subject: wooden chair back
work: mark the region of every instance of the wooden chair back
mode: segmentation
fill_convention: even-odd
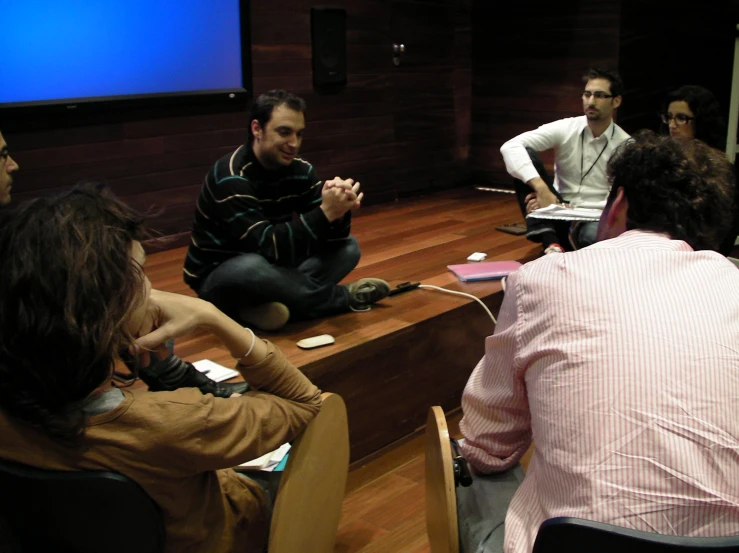
[[[455,483],[450,438],[443,409],[439,406],[434,406],[429,409],[426,431],[425,458],[426,478],[426,520],[427,532],[432,553],[459,553],[459,539]]]
[[[310,551],[314,553],[333,553],[337,530],[344,496],[349,464],[349,443],[346,407],[342,398],[336,394],[324,393],[321,411],[293,443],[277,494],[271,521],[269,541],[269,553],[293,553],[297,551]]]

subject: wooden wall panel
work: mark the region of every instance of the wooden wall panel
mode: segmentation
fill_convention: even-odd
[[[472,81],[472,25],[471,16],[472,0],[458,0],[455,25],[453,82],[454,90],[454,114],[456,129],[456,159],[464,168],[464,175],[469,176],[469,155],[471,132]]]
[[[483,184],[509,185],[511,180],[506,171],[499,149],[504,142],[517,134],[554,120],[582,114],[580,95],[582,89],[581,76],[589,66],[601,66],[614,68],[618,67],[620,2],[609,0],[550,2],[539,0],[506,3],[472,0],[472,89],[470,167],[476,182]]]
[[[258,93],[275,88],[286,88],[306,98],[308,127],[302,153],[324,177],[349,176],[362,180],[366,204],[394,200],[401,195],[454,186],[465,180],[469,122],[463,115],[469,102],[469,60],[465,47],[469,48],[469,0],[336,0],[330,5],[347,9],[348,87],[336,94],[320,94],[313,90],[311,57],[310,8],[321,4],[304,0],[252,1],[252,53],[254,90]],[[82,180],[107,181],[117,193],[139,208],[158,208],[155,227],[159,233],[178,237],[170,246],[186,243],[199,185],[215,159],[244,143],[248,121],[245,112],[208,113],[201,108],[189,112],[129,113],[123,116],[110,115],[99,120],[42,128],[8,130],[4,133],[21,168],[13,191],[16,202],[64,188]],[[394,41],[407,43],[410,52],[398,69],[392,63],[391,46]]]
[[[723,105],[728,105],[725,68],[729,55],[723,30],[735,24],[738,0],[717,0],[687,15],[666,0],[572,0],[556,3],[534,0],[524,3],[502,3],[485,0],[337,0],[331,4],[347,10],[348,87],[336,94],[320,94],[312,89],[310,9],[315,3],[304,0],[252,1],[252,43],[253,79],[256,92],[284,86],[308,100],[308,126],[303,152],[323,177],[352,176],[363,182],[367,204],[390,201],[402,196],[456,186],[466,182],[510,184],[499,150],[505,139],[555,119],[580,114],[581,72],[592,64],[620,68],[628,88],[619,119],[627,130],[658,125],[653,115],[665,90],[689,80],[713,88]],[[215,159],[244,142],[248,121],[244,112],[208,113],[199,108],[191,113],[138,113],[39,130],[5,132],[21,169],[13,198],[23,200],[89,179],[107,181],[118,193],[138,206],[161,208],[155,230],[182,238],[171,245],[185,243],[198,186]],[[399,67],[392,64],[391,46],[394,41],[407,45]]]

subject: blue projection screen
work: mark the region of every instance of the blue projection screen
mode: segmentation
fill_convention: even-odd
[[[126,98],[138,96],[243,91],[240,0],[71,0],[63,2],[56,0],[3,0],[0,37],[0,107]]]

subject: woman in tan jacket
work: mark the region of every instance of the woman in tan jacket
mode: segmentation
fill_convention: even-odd
[[[160,507],[164,515],[166,552],[264,551],[268,531],[269,501],[262,486],[229,468],[273,450],[298,435],[320,409],[320,392],[269,341],[261,340],[208,303],[198,299],[154,290],[144,272],[145,254],[139,240],[146,236],[141,217],[103,187],[88,184],[57,196],[37,199],[2,214],[0,237],[0,458],[48,470],[114,470],[137,482]],[[133,351],[143,358],[170,339],[187,334],[198,327],[218,336],[253,389],[240,397],[220,398],[189,388],[166,392],[132,391],[112,387],[111,379],[121,348]]]

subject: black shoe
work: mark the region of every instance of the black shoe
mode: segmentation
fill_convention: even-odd
[[[190,363],[186,362],[173,354],[162,360],[159,360],[152,356],[153,361],[149,366],[140,368],[139,376],[148,386],[150,391],[171,391],[179,388],[196,387],[204,394],[209,393],[217,397],[227,398],[235,393],[242,394],[249,390],[250,386],[247,382],[225,383],[216,382],[199,371]]]

